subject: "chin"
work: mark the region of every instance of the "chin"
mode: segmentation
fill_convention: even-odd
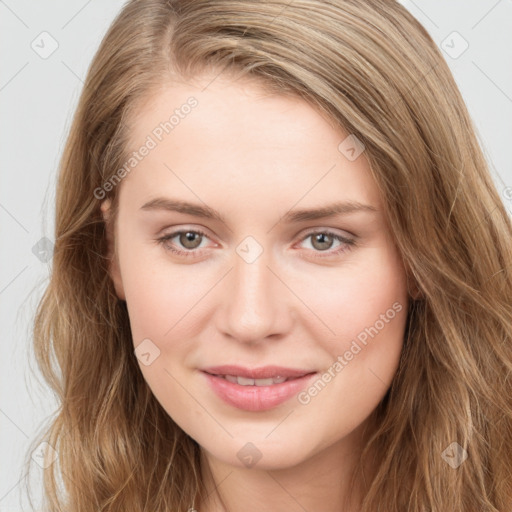
[[[227,465],[242,469],[272,470],[285,469],[295,466],[308,458],[311,454],[305,453],[304,450],[303,442],[292,443],[294,442],[284,443],[276,438],[275,443],[268,440],[261,440],[249,441],[247,438],[243,440],[232,439],[229,445],[220,446],[217,444],[212,451],[202,446],[211,456]]]

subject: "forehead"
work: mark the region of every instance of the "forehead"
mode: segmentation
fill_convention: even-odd
[[[205,191],[205,187],[223,186],[250,195],[265,190],[269,199],[275,199],[272,188],[287,192],[289,200],[298,201],[302,195],[321,196],[328,192],[334,196],[343,193],[358,201],[378,203],[379,199],[364,152],[354,160],[347,158],[346,149],[349,134],[307,102],[297,97],[272,93],[253,80],[239,79],[235,81],[227,77],[206,75],[187,82],[174,81],[163,84],[140,104],[128,127],[129,138],[128,151],[137,153],[145,145],[151,147],[139,161],[127,181],[136,182],[138,191],[151,195],[158,188],[175,182],[181,177],[195,190]]]
[[[313,129],[325,137],[328,131],[338,131],[338,136],[345,133],[341,127],[335,127],[335,123],[316,107],[297,95],[284,91],[278,94],[270,89],[263,81],[245,76],[237,79],[222,75],[208,74],[194,77],[186,81],[177,78],[164,82],[136,102],[129,124],[131,140],[148,133],[152,127],[170,120],[174,130],[191,113],[195,127],[200,124],[205,128],[212,128],[208,135],[235,127],[243,127],[254,128],[258,126],[264,129],[251,133],[252,137],[258,136],[273,135],[274,127],[273,122],[278,122],[281,128],[292,122],[294,126],[287,126],[296,135],[301,128],[304,134]],[[186,106],[193,101],[198,104],[191,109]]]

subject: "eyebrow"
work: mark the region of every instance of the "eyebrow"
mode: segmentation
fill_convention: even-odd
[[[288,211],[281,219],[281,221],[292,223],[326,218],[338,215],[344,215],[359,212],[369,212],[374,213],[379,212],[377,208],[371,205],[365,204],[355,201],[345,201],[331,204],[317,208],[294,210]],[[217,220],[226,223],[224,217],[216,210],[206,205],[196,204],[184,201],[158,197],[145,203],[140,209],[148,211],[161,210],[173,211],[202,218]]]

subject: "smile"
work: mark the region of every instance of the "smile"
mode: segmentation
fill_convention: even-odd
[[[237,384],[245,386],[269,386],[282,383],[286,381],[292,378],[282,377],[279,376],[274,378],[256,379],[248,378],[240,376],[228,375],[216,375],[219,377],[223,378],[228,381]]]
[[[310,373],[299,376],[286,377],[280,376],[264,378],[254,378],[224,374],[213,374],[203,371],[202,375],[206,377],[207,383],[216,396],[228,405],[239,409],[254,412],[268,410],[286,402],[303,390],[317,374],[317,372]]]

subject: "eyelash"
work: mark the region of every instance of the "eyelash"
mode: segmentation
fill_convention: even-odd
[[[315,235],[321,234],[325,234],[346,245],[332,251],[327,250],[325,255],[320,255],[323,251],[312,251],[318,253],[320,253],[314,257],[321,258],[336,256],[351,250],[351,249],[357,245],[354,239],[347,238],[328,230],[320,230],[318,231],[310,232],[301,239],[301,242]],[[187,229],[173,232],[157,239],[157,242],[165,248],[164,249],[180,256],[189,257],[194,257],[200,250],[186,250],[182,251],[177,249],[170,245],[167,245],[166,242],[179,235],[191,232],[204,237],[208,238],[207,234],[200,230],[194,229]]]

